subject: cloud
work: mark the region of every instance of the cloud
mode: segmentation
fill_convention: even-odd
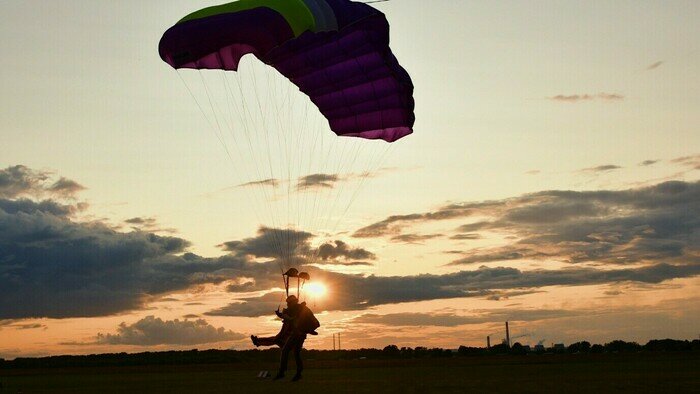
[[[46,173],[34,171],[22,165],[18,165],[8,167],[0,171],[0,197],[7,198],[11,198],[28,194],[34,194],[38,191],[43,190],[43,183],[50,177]]]
[[[278,186],[280,182],[278,179],[274,178],[269,178],[262,180],[249,182],[238,185],[238,187],[262,186],[265,186],[278,187]]]
[[[86,188],[74,181],[64,177],[52,182],[52,174],[45,171],[37,171],[22,165],[15,165],[0,170],[0,198],[35,197],[40,198],[44,196],[49,195],[60,197],[72,197],[78,192]]]
[[[501,233],[507,242],[503,245],[491,248],[470,250],[452,264],[479,264],[506,261],[537,260],[570,263],[591,262],[601,264],[653,264],[665,262],[676,264],[700,264],[700,182],[669,181],[651,186],[622,190],[573,191],[561,190],[544,191],[496,201],[454,203],[430,212],[392,216],[357,230],[353,237],[395,237],[414,225],[432,221],[458,218],[474,220],[458,227],[453,239],[474,238],[463,234]]]
[[[450,236],[450,239],[455,240],[477,240],[482,238],[483,237],[479,234],[475,233],[459,233],[461,234],[456,234],[452,236]]]
[[[422,213],[403,215],[393,215],[383,220],[357,230],[352,236],[356,238],[369,238],[400,234],[402,229],[411,223],[447,220],[468,216],[478,210],[486,208],[490,206],[492,202],[480,202],[482,203],[449,204],[444,206],[433,212]]]
[[[639,166],[650,166],[660,161],[658,160],[644,160],[643,162],[639,163]]]
[[[552,260],[571,263],[590,262],[617,264],[657,263],[665,260],[681,264],[696,264],[700,211],[698,207],[700,196],[700,187],[699,183],[667,182],[651,187],[618,191],[597,191],[589,192],[549,191],[536,193],[492,203],[489,209],[483,209],[473,214],[483,216],[491,216],[490,220],[475,222],[461,226],[459,231],[497,231],[515,236],[516,240],[508,245],[487,249],[478,249],[470,251],[461,259],[456,260],[453,264],[472,264],[512,260]]]
[[[444,236],[441,234],[402,234],[394,236],[390,239],[391,241],[404,243],[411,244],[422,244],[424,241]]]
[[[227,242],[220,245],[224,250],[229,252],[234,256],[245,259],[252,260],[264,258],[281,261],[286,265],[300,265],[312,263],[317,264],[330,264],[350,266],[371,265],[370,263],[355,260],[373,260],[377,258],[375,254],[363,248],[353,247],[341,240],[328,241],[315,248],[310,244],[315,235],[308,232],[292,229],[277,229],[262,227],[257,231],[257,236],[240,240]]]
[[[313,188],[333,188],[336,183],[343,179],[337,174],[325,174],[319,173],[317,174],[313,174],[302,177],[299,178],[297,184],[297,190],[301,190]]]
[[[292,229],[276,229],[263,226],[258,229],[257,236],[240,240],[226,242],[218,246],[236,256],[242,257],[263,258],[278,258],[291,259],[301,255],[311,255],[310,240],[315,236],[309,232]]]
[[[27,199],[10,200],[0,199],[0,210],[9,215],[25,214],[32,215],[40,213],[62,217],[68,216],[81,209],[80,207],[71,205],[64,205],[51,200],[45,200],[37,202]]]
[[[151,226],[155,224],[157,219],[153,218],[136,217],[129,219],[125,220],[125,223],[129,224],[138,225],[142,225]]]
[[[630,264],[670,262],[677,264],[700,264],[698,245],[700,240],[700,182],[689,183],[677,181],[671,181],[644,188],[615,191],[548,191],[530,194],[502,201],[505,208],[479,212],[489,219],[461,225],[458,231],[487,231],[498,232],[514,236],[515,240],[505,245],[484,249],[476,249],[466,252],[462,258],[451,263],[456,265],[518,260],[539,260],[572,263],[590,262],[602,264]]]
[[[617,165],[609,164],[607,165],[602,165],[594,167],[581,169],[580,172],[591,172],[596,173],[603,172],[607,172],[620,169],[624,167],[622,167]]]
[[[661,61],[658,61],[654,63],[648,66],[647,66],[646,70],[653,70],[657,68],[663,64],[665,62]]]
[[[150,315],[130,325],[122,322],[117,329],[117,334],[98,334],[96,342],[100,344],[117,345],[137,345],[141,346],[164,345],[195,345],[239,340],[246,337],[242,334],[221,328],[217,328],[209,324],[203,319],[181,321],[177,319],[168,322]]]
[[[157,223],[157,219],[152,217],[134,217],[123,221],[128,225],[130,225],[132,230],[139,231],[145,231],[159,233],[157,232],[174,234],[177,233],[177,230],[172,228],[163,228]]]
[[[51,200],[35,201],[24,198],[12,199],[0,198],[0,319],[21,319],[39,317],[57,318],[103,316],[141,308],[155,297],[203,283],[218,283],[231,277],[231,271],[252,263],[234,256],[226,256],[216,259],[207,259],[185,252],[190,243],[182,238],[161,236],[145,231],[119,232],[109,225],[99,222],[77,222],[71,217],[74,212],[81,209],[82,204],[68,205]],[[19,165],[3,172],[3,194],[19,196],[26,194],[23,190],[34,188],[34,179],[45,179],[34,171]],[[262,272],[273,267],[261,266],[255,269]],[[133,222],[149,220],[140,219]]]
[[[103,316],[140,309],[165,295],[204,284],[226,284],[233,297],[242,297],[226,307],[210,311],[209,315],[258,316],[269,315],[279,302],[279,293],[270,290],[280,287],[279,262],[285,256],[299,268],[308,271],[314,280],[325,284],[333,295],[323,302],[325,310],[361,310],[384,304],[462,297],[504,298],[522,291],[531,292],[545,286],[572,286],[634,282],[656,284],[673,279],[700,275],[700,208],[700,183],[674,181],[643,188],[611,191],[545,191],[502,200],[448,204],[430,212],[393,216],[369,226],[376,234],[393,236],[411,225],[431,221],[471,218],[476,221],[462,225],[459,234],[475,234],[479,231],[499,232],[511,237],[506,245],[466,251],[455,265],[518,260],[555,260],[573,264],[583,262],[606,265],[599,269],[590,264],[558,270],[522,270],[505,267],[484,267],[440,275],[429,274],[408,276],[366,276],[327,271],[310,263],[354,265],[376,258],[370,251],[335,240],[318,250],[312,246],[313,234],[299,230],[261,227],[256,236],[228,242],[220,246],[230,253],[216,258],[206,258],[187,252],[189,242],[181,238],[161,236],[145,231],[119,232],[101,222],[76,222],[71,215],[72,207],[51,201],[11,200],[0,198],[0,319],[54,318]],[[631,263],[633,268],[619,267]]]
[[[696,170],[700,170],[700,154],[698,155],[693,155],[676,158],[670,161],[673,163],[679,164],[690,168]]]
[[[608,101],[619,101],[625,98],[623,95],[615,93],[606,93],[602,92],[597,94],[584,94],[562,95],[562,94],[550,97],[547,97],[547,99],[555,101],[574,103],[574,102],[587,101],[597,100]]]
[[[0,200],[0,318],[99,316],[137,308],[147,301],[148,296],[186,287],[197,280],[188,279],[187,274],[196,270],[210,271],[204,263],[189,264],[186,256],[176,256],[190,244],[185,240],[142,232],[120,233],[101,223],[75,223],[53,205],[23,201],[21,209],[6,210],[7,201]]]
[[[10,319],[5,320],[0,320],[0,329],[1,331],[4,327],[9,328],[13,328],[17,330],[45,329],[46,329],[46,325],[39,323],[23,323],[16,320]]]
[[[669,279],[693,277],[700,274],[700,265],[671,265],[663,263],[639,268],[601,270],[600,269],[579,267],[560,270],[534,270],[526,271],[504,267],[489,268],[483,266],[475,270],[439,275],[426,274],[411,276],[363,276],[329,272],[310,267],[309,272],[313,280],[324,283],[331,293],[331,297],[323,301],[323,310],[364,310],[378,305],[440,299],[468,297],[487,297],[495,295],[509,296],[508,291],[534,291],[543,286],[578,286],[628,282],[659,283]],[[210,311],[207,315],[240,316],[254,317],[269,315],[280,302],[281,293],[269,293],[263,296],[245,298],[222,308]],[[274,281],[270,282],[257,282],[254,288],[249,290],[263,290],[279,284]]]
[[[85,187],[72,180],[68,179],[64,177],[62,177],[46,189],[57,194],[64,196],[72,196],[81,191],[86,189]]]
[[[335,241],[322,244],[318,249],[317,257],[325,261],[328,260],[336,260],[340,258],[356,260],[364,260],[368,259],[372,260],[376,259],[376,255],[362,248],[353,248],[343,241],[337,240]]]

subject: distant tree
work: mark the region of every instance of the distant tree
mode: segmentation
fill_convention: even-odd
[[[577,342],[572,344],[568,346],[567,351],[570,353],[586,353],[590,352],[591,348],[591,344],[587,341],[580,341],[582,342]]]
[[[405,358],[409,358],[413,357],[413,349],[409,347],[403,347],[400,349],[400,353],[401,357]]]
[[[385,347],[384,346],[383,352],[385,355],[392,356],[396,356],[400,354],[400,350],[399,350],[398,346],[394,345],[389,345]]]
[[[692,342],[685,340],[661,339],[663,340],[651,340],[643,346],[644,350],[651,351],[692,351]]]
[[[595,344],[591,346],[590,352],[593,353],[603,353],[605,349],[604,348],[602,345],[598,344]]]
[[[643,349],[638,343],[634,342],[626,342],[622,340],[615,340],[611,342],[604,345],[606,352],[637,352]]]
[[[458,349],[458,355],[463,356],[470,356],[484,354],[486,349],[482,348],[472,347],[468,347],[461,345]]]
[[[436,358],[451,357],[452,355],[451,351],[447,350],[448,349],[437,348],[433,348],[429,350],[429,353],[430,357]]]
[[[428,354],[428,350],[427,347],[417,346],[415,348],[413,352],[413,356],[417,358],[421,358],[426,356]]]

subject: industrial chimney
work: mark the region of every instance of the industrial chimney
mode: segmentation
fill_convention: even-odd
[[[490,336],[487,336],[487,349],[490,350]]]
[[[509,349],[511,346],[509,331],[509,326],[508,321],[505,322],[506,336],[506,342]]]

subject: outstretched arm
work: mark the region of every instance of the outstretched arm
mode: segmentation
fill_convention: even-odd
[[[277,311],[275,311],[275,314],[280,318],[284,320],[290,320],[288,321],[294,320],[294,318],[288,314],[283,312]]]

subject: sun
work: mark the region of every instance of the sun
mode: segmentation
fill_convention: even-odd
[[[315,298],[320,298],[324,296],[327,292],[327,289],[325,285],[321,283],[315,282],[306,284],[305,289],[308,295]]]

